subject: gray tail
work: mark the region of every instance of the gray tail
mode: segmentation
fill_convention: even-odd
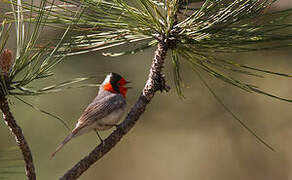
[[[57,148],[53,154],[52,152],[51,159],[52,159],[58,151],[60,151],[64,145],[68,142],[74,137],[73,133],[70,133],[63,141]]]

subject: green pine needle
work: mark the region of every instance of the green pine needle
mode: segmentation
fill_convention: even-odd
[[[257,135],[255,131],[250,128],[236,115],[229,109],[217,95],[203,78],[200,74],[196,68],[193,68],[193,69],[196,73],[204,85],[208,90],[214,97],[219,104],[230,114],[233,118],[234,119],[245,129],[252,135],[261,143],[270,150],[275,152],[275,149],[264,140],[264,139]]]
[[[28,102],[17,96],[13,96],[17,99],[23,103],[27,105],[35,110],[47,115],[54,118],[55,119],[57,119],[66,129],[67,130],[70,132],[70,128],[69,127],[65,122],[65,121],[56,115],[53,114],[45,110],[41,109],[34,105]]]

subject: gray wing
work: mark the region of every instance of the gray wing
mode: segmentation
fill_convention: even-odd
[[[83,113],[79,119],[75,129],[74,128],[73,133],[76,132],[85,126],[91,125],[92,123],[96,122],[96,120],[104,118],[112,112],[118,109],[123,108],[126,106],[126,102],[124,97],[122,95],[118,94],[111,94],[113,95],[108,95],[103,98],[97,98],[90,104],[88,106]]]

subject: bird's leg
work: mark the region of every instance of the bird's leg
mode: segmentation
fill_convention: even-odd
[[[104,141],[99,134],[97,130],[95,130],[96,133],[101,143],[104,144]]]

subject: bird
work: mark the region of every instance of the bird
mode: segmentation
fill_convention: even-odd
[[[107,130],[113,127],[118,125],[117,124],[126,110],[126,96],[127,92],[130,87],[125,87],[126,83],[127,84],[131,82],[125,80],[121,75],[112,72],[108,74],[101,85],[100,85],[98,93],[94,100],[87,107],[81,115],[77,122],[76,126],[72,131],[63,141],[57,148],[53,154],[52,152],[51,158],[53,158],[57,152],[59,152],[66,143],[67,143],[73,138],[94,130],[102,143],[104,142],[98,133],[98,131],[102,131]]]

